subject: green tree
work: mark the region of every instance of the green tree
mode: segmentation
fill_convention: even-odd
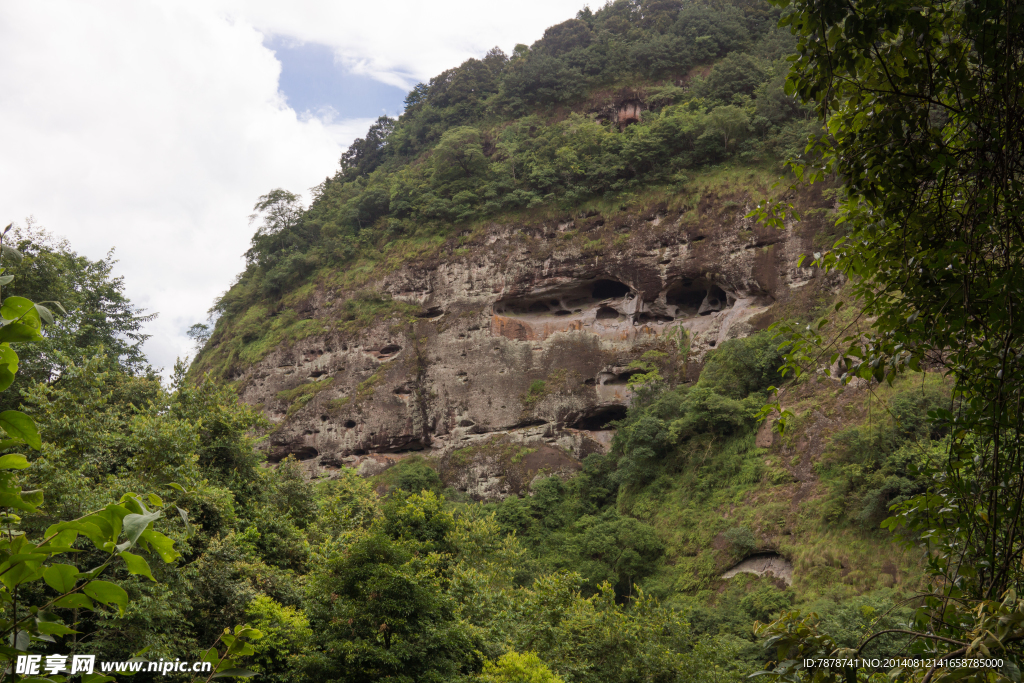
[[[41,450],[42,440],[33,418],[17,410],[0,411],[0,425],[6,437],[0,444],[0,502],[0,582],[0,601],[4,605],[0,620],[0,635],[8,645],[0,649],[3,676],[16,681],[46,672],[27,664],[21,671],[14,671],[16,657],[27,656],[61,637],[80,634],[78,614],[116,608],[122,618],[129,605],[129,594],[116,583],[106,580],[118,568],[154,581],[153,573],[143,552],[155,554],[168,564],[179,557],[172,540],[152,527],[164,514],[165,503],[156,495],[123,494],[118,503],[100,506],[69,521],[56,520],[42,531],[22,522],[22,516],[35,516],[44,504],[44,490],[25,488],[26,477],[17,473],[30,468],[31,462],[19,450]],[[8,296],[0,306],[0,389],[9,389],[15,378],[19,359],[11,344],[42,341],[43,320],[53,320],[49,310],[23,297]],[[80,565],[52,562],[60,556],[82,551],[74,547],[79,536],[89,540],[101,560],[93,569],[83,570]],[[8,226],[0,236],[0,256],[17,257],[21,254],[2,242],[13,226]],[[98,673],[84,676],[91,683],[114,680]],[[0,267],[0,284],[9,284],[13,278]],[[41,589],[40,582],[45,583],[49,590]]]
[[[361,176],[366,176],[378,167],[385,159],[388,137],[394,131],[396,120],[382,115],[370,127],[365,138],[357,138],[341,156],[339,175],[346,180],[353,180]],[[415,103],[415,97],[411,103],[407,101],[407,107]]]
[[[440,141],[435,149],[435,158],[438,165],[437,172],[447,177],[451,170],[459,172],[466,177],[471,177],[485,166],[487,161],[482,151],[480,133],[477,129],[465,126],[448,130],[442,136]]]
[[[101,349],[127,373],[144,373],[148,367],[141,347],[149,336],[143,332],[144,325],[155,318],[157,314],[146,314],[125,296],[123,278],[111,275],[114,266],[113,249],[105,258],[95,261],[76,253],[68,242],[29,222],[25,228],[15,227],[5,238],[23,256],[8,259],[7,275],[14,278],[7,289],[8,294],[36,301],[57,301],[61,306],[43,332],[43,339],[27,348],[21,354],[19,370],[27,381],[51,381],[59,377],[63,369],[62,356],[79,362]],[[0,403],[9,402],[13,408],[18,396],[13,392],[0,399]]]
[[[811,2],[777,2],[786,9],[782,22],[798,36],[798,52],[786,88],[813,106],[826,131],[815,137],[805,164],[794,167],[805,181],[835,174],[844,182],[838,221],[848,233],[830,252],[815,258],[815,265],[849,275],[862,315],[874,319],[872,334],[825,336],[821,328],[789,329],[796,344],[788,360],[797,374],[837,360],[847,369],[846,377],[890,382],[896,373],[933,363],[955,378],[954,402],[931,417],[952,433],[946,458],[922,472],[934,482],[929,491],[901,504],[886,526],[927,547],[933,584],[910,637],[912,651],[968,657],[998,651],[1013,663],[1022,661],[1019,596],[1024,578],[1024,415],[1020,377],[1024,367],[1024,322],[1019,311],[1024,297],[1024,185],[1021,181],[1024,135],[1018,123],[1024,113],[1024,16],[1020,2],[940,3]],[[788,662],[778,670],[786,678],[800,675],[789,657],[828,647],[813,644],[814,627],[794,616],[769,627]],[[916,673],[931,681],[953,671],[960,680],[981,680],[985,671],[951,670],[937,664],[934,671]],[[1017,663],[1002,673],[1016,680]],[[765,210],[777,220],[784,206]],[[986,631],[1001,618],[1008,626]]]
[[[723,146],[728,151],[730,142],[734,142],[748,132],[750,123],[749,116],[743,108],[734,105],[718,106],[710,112],[709,119],[710,125],[722,136]]]
[[[485,661],[483,672],[479,678],[484,683],[564,683],[563,679],[553,674],[540,658],[534,653],[520,653],[512,651],[503,655],[496,661]]]
[[[454,527],[451,517],[439,509],[440,500],[428,493],[404,499],[366,530],[339,547],[335,545],[309,578],[306,605],[318,649],[301,655],[296,664],[310,680],[376,681],[386,678],[397,681],[442,681],[480,668],[479,645],[468,625],[457,617],[455,600],[448,592],[444,569],[450,564],[447,556],[433,551],[437,546],[450,547],[448,536]]]

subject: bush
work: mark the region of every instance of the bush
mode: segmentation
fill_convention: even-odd
[[[530,652],[523,654],[512,651],[500,657],[496,662],[488,661],[484,664],[483,672],[479,678],[482,683],[563,683],[563,679],[553,674],[544,662],[534,653]]]

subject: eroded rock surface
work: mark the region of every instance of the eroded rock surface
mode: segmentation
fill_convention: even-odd
[[[334,331],[278,348],[240,375],[242,400],[259,405],[278,427],[267,445],[271,463],[292,453],[315,474],[346,466],[373,473],[392,459],[381,455],[420,452],[448,459],[457,451],[495,439],[524,444],[544,457],[522,458],[529,466],[514,468],[506,459],[484,456],[459,472],[449,467],[447,481],[479,497],[500,497],[519,490],[523,480],[539,473],[571,473],[571,462],[610,444],[609,423],[624,416],[632,395],[627,383],[638,369],[631,364],[650,350],[667,382],[692,381],[706,352],[730,338],[745,336],[769,319],[772,308],[789,299],[815,277],[815,270],[797,267],[798,256],[812,250],[813,229],[764,229],[741,217],[749,207],[738,207],[732,214],[699,224],[665,212],[629,218],[611,226],[598,216],[535,226],[494,225],[469,237],[467,246],[409,263],[369,283],[366,288],[416,309],[416,315],[385,316],[358,332],[346,331],[339,321],[338,305],[355,293],[321,290],[309,298],[307,315],[321,319]]]
[[[759,576],[770,575],[785,582],[787,586],[792,584],[793,566],[791,562],[777,553],[763,553],[745,559],[721,575],[723,579],[729,579],[741,573],[751,573]]]

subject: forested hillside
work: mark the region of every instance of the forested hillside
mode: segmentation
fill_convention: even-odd
[[[305,282],[336,279],[345,270],[379,264],[384,249],[393,269],[395,261],[437,250],[444,238],[481,221],[563,215],[641,205],[653,193],[693,198],[707,169],[723,163],[738,164],[779,176],[783,159],[801,152],[809,130],[808,112],[783,92],[787,55],[794,42],[789,32],[775,27],[779,13],[760,3],[690,4],[667,0],[660,2],[617,2],[549,28],[534,46],[518,45],[511,56],[496,49],[417,86],[407,97],[405,113],[396,120],[383,117],[342,156],[339,171],[316,188],[312,205],[303,211],[295,194],[279,189],[269,193],[255,206],[260,223],[246,256],[249,267],[213,310],[224,319],[213,331],[215,358],[201,358],[198,367],[231,374],[220,358],[254,332],[231,327],[254,303],[277,300]],[[292,337],[310,333],[292,329],[282,333]]]
[[[0,500],[6,506],[0,571],[5,663],[20,655],[94,654],[105,661],[204,659],[222,676],[256,675],[265,681],[610,682],[739,681],[756,672],[778,681],[1019,681],[1024,502],[1020,440],[1021,286],[1019,146],[1020,14],[1011,6],[718,2],[616,0],[549,28],[538,43],[468,61],[412,89],[399,119],[381,118],[346,151],[306,208],[290,190],[274,189],[258,199],[246,269],[192,333],[198,356],[163,386],[140,351],[147,314],[133,306],[111,267],[34,228],[6,232],[2,246],[1,411]],[[207,680],[175,669],[160,680]],[[83,676],[88,683],[124,678],[119,674]]]

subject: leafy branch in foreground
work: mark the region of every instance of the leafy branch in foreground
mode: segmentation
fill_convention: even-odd
[[[826,129],[807,146],[807,161],[793,164],[799,181],[814,182],[834,175],[844,182],[837,217],[848,233],[828,252],[815,255],[814,266],[846,275],[870,330],[826,337],[824,321],[800,330],[790,326],[789,368],[798,376],[827,362],[845,368],[843,380],[891,381],[900,372],[936,367],[954,379],[953,400],[948,408],[930,412],[930,419],[951,433],[944,463],[922,464],[920,474],[932,481],[928,491],[898,505],[883,525],[927,551],[931,584],[908,635],[907,651],[935,657],[997,653],[1008,663],[1002,671],[945,666],[890,674],[913,680],[1019,680],[1018,596],[1024,585],[1024,384],[1018,380],[1024,370],[1024,133],[1018,124],[1024,114],[1024,5],[1016,0],[979,3],[774,0],[799,42],[785,89],[813,106]],[[766,222],[780,226],[792,215],[785,204],[760,206],[758,213]],[[810,626],[796,639],[808,646],[817,636]],[[764,630],[779,635],[786,619]],[[797,674],[778,668],[776,674],[790,681]]]
[[[0,411],[0,427],[6,435],[0,444],[0,482],[0,672],[9,680],[52,680],[30,673],[27,679],[12,669],[16,659],[37,647],[56,642],[56,638],[79,633],[60,616],[70,612],[76,620],[80,610],[95,611],[115,606],[122,618],[129,603],[129,595],[119,584],[100,578],[116,566],[155,582],[148,560],[139,552],[153,553],[169,564],[179,558],[172,539],[153,528],[154,523],[165,516],[165,510],[174,510],[191,533],[188,515],[183,509],[163,502],[156,494],[125,493],[118,501],[71,520],[51,524],[37,541],[21,529],[21,513],[35,514],[44,503],[44,490],[24,490],[17,473],[31,466],[27,457],[15,449],[41,450],[42,440],[33,418],[17,410]],[[21,297],[9,297],[0,304],[0,392],[9,388],[16,377],[19,359],[11,344],[42,341],[42,323],[54,320],[48,308]],[[84,551],[74,546],[81,535],[106,556],[98,566],[84,572],[77,565],[51,562],[57,557]],[[248,654],[244,646],[227,641],[227,634],[221,639],[230,646],[224,656],[219,658],[213,675],[228,676],[249,675],[233,666],[226,669],[227,655]],[[0,236],[0,255],[19,259],[20,253],[3,243],[3,237],[11,228],[10,224]],[[115,679],[96,673],[84,673],[83,683],[101,683]],[[0,267],[0,287],[13,281]],[[42,581],[51,593],[36,584]]]

